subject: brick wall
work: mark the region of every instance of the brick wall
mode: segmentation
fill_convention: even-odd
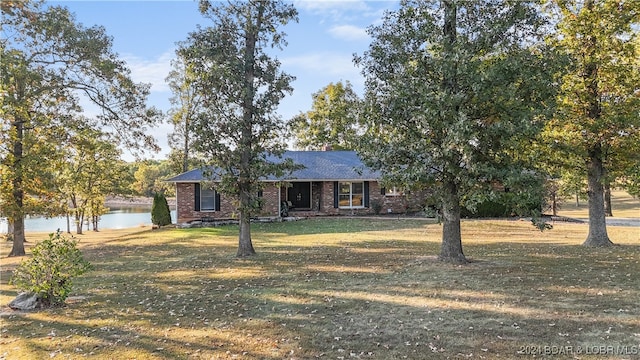
[[[314,182],[312,186],[312,210],[327,215],[349,215],[374,214],[371,204],[376,201],[382,204],[381,214],[392,213],[402,213],[423,210],[425,194],[414,194],[395,196],[388,196],[381,194],[381,189],[378,183],[372,180],[369,184],[370,207],[358,209],[346,209],[334,208],[334,181]],[[199,219],[203,217],[222,218],[232,218],[237,216],[233,203],[228,196],[221,195],[220,211],[194,211],[195,193],[195,183],[178,183],[176,188],[177,194],[177,222],[180,223]],[[263,191],[263,207],[258,216],[278,216],[281,198],[286,192],[286,188],[282,187],[281,192],[276,184],[268,184]]]
[[[390,213],[401,213],[419,211],[423,209],[425,196],[422,194],[396,195],[397,196],[383,195],[378,182],[374,181],[369,181],[369,207],[360,209],[346,209],[334,208],[334,182],[323,182],[321,188],[323,189],[320,201],[321,207],[320,211],[327,214],[336,215],[340,214],[344,215],[375,214],[371,204],[376,201],[382,204],[381,214]]]
[[[280,193],[277,185],[272,184],[268,184],[263,190],[263,205],[262,209],[260,213],[261,216],[275,216],[279,215],[279,202],[280,204],[279,195]]]
[[[380,201],[383,205],[382,213],[386,213],[388,208],[393,213],[401,213],[405,212],[405,208],[406,202],[404,196],[386,196],[382,195],[378,182],[370,181],[369,184],[369,202],[370,206],[368,208],[352,209],[343,209],[334,207],[334,186],[335,182],[324,182],[320,188],[323,190],[320,199],[320,211],[327,214],[334,215],[356,215],[373,214],[374,210],[372,209],[371,204],[374,201]]]
[[[225,219],[237,217],[236,210],[233,206],[228,196],[220,195],[220,211],[195,211],[195,183],[178,183],[176,188],[177,200],[176,206],[177,212],[177,222],[182,223],[194,220],[198,220],[204,217],[218,218]]]

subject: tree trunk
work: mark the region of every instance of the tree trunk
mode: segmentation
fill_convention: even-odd
[[[189,139],[189,134],[190,128],[189,130],[190,118],[190,111],[185,115],[184,124],[184,135],[183,152],[182,167],[182,171],[185,172],[189,171],[189,146],[190,142]]]
[[[605,216],[609,217],[613,217],[612,211],[611,200],[611,192],[610,181],[605,179],[604,184],[604,206]]]
[[[12,233],[13,239],[13,244],[12,249],[8,256],[10,257],[17,256],[23,256],[26,254],[24,244],[25,240],[24,225],[24,217],[20,216],[13,220],[14,224],[13,235]]]
[[[76,234],[83,234],[83,227],[84,217],[82,213],[77,210],[76,211],[75,219],[76,225]]]
[[[460,222],[460,202],[457,185],[450,177],[443,185],[444,194],[442,198],[443,228],[441,252],[439,258],[441,261],[458,264],[467,263],[467,261],[462,250]],[[457,39],[457,7],[454,1],[444,0],[444,22],[443,26],[444,48],[444,55],[447,61],[441,87],[443,92],[449,95],[449,101],[458,93],[457,73],[457,63],[455,60],[455,46]],[[458,116],[459,106],[453,105],[448,107],[443,116],[453,118]]]
[[[604,170],[601,151],[598,146],[590,152],[590,158],[588,166],[588,198],[589,220],[589,229],[588,236],[583,245],[588,246],[596,246],[600,247],[613,245],[607,234],[605,213],[604,206],[604,191],[602,182]]]
[[[463,252],[461,238],[460,213],[460,200],[457,191],[457,187],[453,182],[449,182],[444,186],[443,207],[443,227],[441,253],[440,252],[439,260],[449,263],[459,264],[463,264],[468,262]]]
[[[13,220],[7,218],[7,236],[6,240],[12,242],[13,240],[14,229]]]
[[[246,257],[254,255],[256,253],[252,245],[250,216],[246,206],[249,202],[249,193],[242,188],[240,195],[241,204],[240,208],[239,227],[239,244],[237,253],[237,257]]]
[[[599,139],[591,139],[595,142],[588,149],[588,162],[587,167],[588,189],[589,229],[588,237],[582,245],[589,246],[611,246],[612,243],[607,234],[604,201],[604,191],[603,184],[605,179],[604,156],[604,152]],[[596,123],[600,121],[602,112],[600,101],[600,94],[598,86],[598,60],[595,54],[598,45],[597,38],[593,35],[584,37],[585,58],[586,58],[583,68],[583,79],[585,83],[587,92],[587,103],[585,108],[587,117],[592,121]],[[591,9],[594,5],[593,0],[587,0],[584,5],[585,9]]]
[[[24,207],[23,168],[23,150],[24,128],[24,122],[18,118],[13,124],[16,134],[16,138],[13,144],[13,157],[14,177],[12,180],[13,191],[12,192],[13,201],[15,205],[11,218],[13,222],[13,240],[12,249],[8,256],[22,256],[26,255],[24,245],[25,239],[24,216]]]
[[[253,143],[253,138],[255,87],[255,54],[259,31],[265,6],[264,2],[258,2],[258,12],[255,20],[256,24],[250,24],[245,30],[244,78],[244,86],[242,130],[240,142],[241,159],[238,183],[240,202],[239,245],[237,255],[239,257],[245,257],[254,255],[255,251],[252,245],[251,236],[251,226],[250,219],[252,208],[250,192],[251,192],[251,158]]]

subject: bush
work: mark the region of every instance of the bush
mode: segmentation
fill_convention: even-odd
[[[522,194],[518,194],[513,192],[498,193],[495,198],[491,200],[488,199],[477,204],[474,209],[463,208],[461,211],[461,217],[478,218],[498,218],[516,216],[530,216],[538,212],[542,208],[541,200],[536,198],[526,193]]]
[[[476,205],[475,209],[461,208],[461,217],[480,218],[494,218],[507,217],[510,211],[508,207],[503,203],[497,201],[487,200]]]
[[[170,211],[166,197],[162,194],[156,193],[154,196],[154,200],[152,205],[151,214],[151,220],[154,225],[160,227],[168,225],[172,223]]]
[[[33,249],[31,258],[21,262],[13,273],[9,283],[26,292],[36,294],[42,306],[53,306],[63,304],[72,289],[72,279],[91,269],[91,264],[85,260],[77,246],[77,241],[65,238],[59,231],[54,234],[50,234],[49,238],[37,244]]]
[[[375,214],[378,215],[380,214],[383,206],[382,202],[378,200],[372,200],[371,203],[371,207],[374,211]]]

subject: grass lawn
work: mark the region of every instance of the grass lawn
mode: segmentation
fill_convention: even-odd
[[[615,218],[640,218],[640,199],[631,197],[629,194],[624,191],[618,190],[612,190],[612,212]],[[581,198],[577,204],[574,197],[573,199],[566,199],[560,204],[559,215],[577,218],[588,218],[588,201]]]
[[[552,359],[638,359],[640,355],[640,227],[608,227],[609,235],[618,246],[603,249],[582,247],[588,225],[557,223],[552,231],[539,233],[526,221],[463,221],[464,252],[473,262],[462,267],[437,262],[442,227],[425,220],[327,218],[252,226],[257,257],[236,260],[237,226],[208,229],[132,230],[81,235],[81,249],[95,269],[75,281],[74,294],[65,307],[21,314],[5,308],[0,320],[0,359],[364,359],[508,359],[540,357],[540,353],[553,354]],[[11,246],[7,242],[0,250],[2,264],[0,302],[3,306],[16,296],[16,290],[6,282],[18,259],[6,258]]]

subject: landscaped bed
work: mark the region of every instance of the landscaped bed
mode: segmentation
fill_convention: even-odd
[[[638,358],[640,351],[640,233],[637,227],[608,227],[611,238],[618,246],[607,248],[582,248],[587,230],[586,224],[557,223],[553,230],[541,233],[525,221],[463,221],[463,249],[472,263],[460,267],[437,262],[442,227],[424,219],[398,220],[330,218],[253,225],[252,234],[258,256],[240,260],[234,257],[237,244],[237,225],[214,228],[145,230],[81,235],[80,247],[95,269],[76,280],[73,296],[65,307],[20,314],[5,307],[1,320],[0,358],[15,359],[70,358],[117,359],[314,359],[379,359],[512,358],[554,353],[554,358]],[[7,284],[8,275],[19,259],[6,259],[9,243],[2,246],[2,288],[0,302],[4,305],[17,295],[15,289]]]

